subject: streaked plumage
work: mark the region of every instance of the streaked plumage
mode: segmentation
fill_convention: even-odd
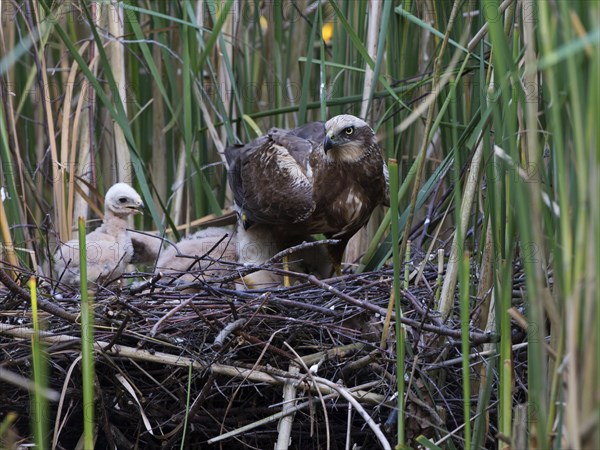
[[[130,234],[127,230],[128,222],[128,217],[139,212],[144,206],[141,197],[132,187],[125,183],[117,183],[108,190],[105,196],[105,210],[103,224],[86,236],[87,266],[87,277],[90,282],[103,285],[121,276],[132,258],[133,252]],[[79,245],[78,240],[71,240],[58,247],[54,256],[56,273],[64,284],[78,285],[80,281],[80,270]]]
[[[373,131],[363,120],[350,115],[339,115],[324,123],[313,122],[293,130],[271,129],[269,133],[246,145],[228,147],[225,152],[229,167],[229,181],[241,219],[242,226],[238,227],[238,239],[246,244],[253,243],[261,248],[259,262],[266,260],[279,249],[290,247],[307,235],[322,233],[329,238],[341,239],[341,244],[329,249],[334,264],[339,264],[348,241],[367,221],[376,205],[389,203],[387,167]],[[249,262],[240,257],[240,262]]]

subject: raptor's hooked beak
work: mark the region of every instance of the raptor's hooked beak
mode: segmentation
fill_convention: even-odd
[[[143,210],[145,206],[143,202],[140,200],[139,202],[135,202],[137,203],[133,206],[127,207],[132,210],[134,214],[142,214],[143,216]]]
[[[327,155],[328,149],[329,151],[332,147],[333,149],[334,143],[332,139],[331,139],[329,135],[326,135],[324,142],[324,151]]]

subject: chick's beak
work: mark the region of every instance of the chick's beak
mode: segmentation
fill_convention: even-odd
[[[129,207],[133,210],[134,214],[142,214],[143,216],[143,210],[145,206],[143,202],[141,200],[138,202],[136,202],[135,206]]]
[[[332,139],[331,139],[329,135],[326,135],[325,139],[324,140],[324,151],[327,155],[328,149],[329,151],[332,147],[333,149],[334,143]]]

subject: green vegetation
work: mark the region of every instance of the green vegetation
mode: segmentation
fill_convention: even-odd
[[[459,430],[440,428],[418,442],[429,448],[509,448],[523,442],[530,448],[595,448],[599,446],[600,309],[598,303],[600,228],[600,3],[596,1],[404,0],[373,2],[331,0],[327,2],[160,1],[92,2],[22,1],[0,2],[0,157],[2,270],[24,286],[30,275],[49,276],[49,249],[73,236],[79,216],[94,217],[108,187],[116,181],[130,182],[141,194],[150,213],[136,219],[136,229],[164,231],[209,215],[220,216],[230,207],[222,150],[230,143],[248,141],[272,126],[292,127],[345,112],[361,116],[374,126],[387,157],[398,161],[398,204],[386,211],[375,212],[365,238],[351,249],[357,271],[372,271],[402,259],[409,239],[416,269],[445,249],[445,267],[436,308],[444,320],[459,322],[464,337],[473,327],[499,334],[499,342],[474,348],[463,341],[462,352],[465,415],[472,421]],[[45,411],[45,349],[37,349],[37,332],[33,342],[33,402]],[[431,371],[430,385],[418,388],[398,374],[401,390],[421,396],[444,378]],[[515,361],[512,334],[516,328],[527,334],[525,360]],[[514,396],[517,364],[527,375],[526,398]],[[0,408],[0,431],[5,434],[16,417]],[[31,437],[44,446],[48,424],[37,423]],[[87,397],[93,397],[93,360],[86,361]],[[418,353],[405,335],[407,359],[418,365]],[[474,351],[489,351],[487,359],[473,357]],[[395,429],[403,442],[404,422]],[[412,420],[403,410],[398,420]]]

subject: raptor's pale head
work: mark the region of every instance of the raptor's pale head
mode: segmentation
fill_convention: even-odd
[[[108,190],[105,197],[105,213],[109,212],[122,217],[134,214],[139,213],[144,206],[143,202],[140,196],[132,187],[125,183],[117,183]]]
[[[374,133],[370,126],[362,120],[352,115],[338,115],[327,121],[325,125],[325,130],[326,134],[323,145],[324,152],[327,160],[334,162],[357,162],[367,153],[376,140]]]

